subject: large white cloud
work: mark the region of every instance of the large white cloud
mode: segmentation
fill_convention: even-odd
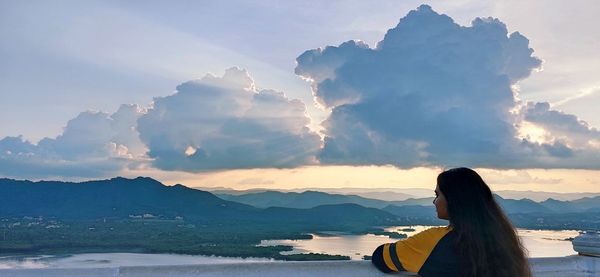
[[[600,147],[600,131],[590,126],[584,121],[580,120],[577,116],[551,109],[550,104],[546,102],[538,103],[529,102],[522,109],[523,120],[538,126],[547,132],[545,140],[556,140],[563,141],[572,148],[589,148]]]
[[[243,168],[287,168],[316,163],[316,155],[321,145],[321,138],[306,126],[311,122],[306,113],[306,107],[301,101],[287,98],[283,93],[267,89],[257,90],[253,81],[245,70],[230,68],[222,78],[209,75],[199,80],[191,81],[179,85],[175,94],[165,97],[156,98],[149,109],[143,109],[135,105],[122,105],[117,112],[110,114],[99,112],[84,112],[68,122],[62,134],[55,138],[44,138],[35,145],[19,137],[6,137],[0,140],[0,176],[33,178],[56,177],[74,177],[93,178],[121,174],[123,170],[153,167],[164,170],[198,171]]]
[[[535,57],[527,39],[519,33],[508,33],[505,25],[494,18],[475,19],[470,27],[458,26],[449,16],[441,15],[424,5],[404,17],[374,49],[359,40],[307,51],[297,58],[296,74],[310,80],[317,103],[331,110],[331,115],[323,122],[324,146],[318,135],[307,128],[310,120],[301,101],[287,98],[282,92],[257,88],[247,71],[236,68],[228,69],[221,78],[211,75],[179,85],[173,95],[156,98],[147,110],[134,105],[122,105],[116,113],[84,112],[68,123],[62,134],[55,138],[44,138],[35,145],[19,137],[6,137],[0,140],[0,176],[36,178],[51,177],[101,177],[119,174],[125,169],[145,168],[194,172],[244,168],[290,168],[309,164],[394,165],[401,167],[432,166],[464,166],[502,168],[600,168],[600,132],[572,115],[553,109],[549,103],[523,103],[516,98],[512,86],[541,66],[541,60]]]
[[[199,80],[191,81],[178,85],[176,94],[155,99],[152,108],[138,120],[138,129],[142,140],[149,148],[148,154],[157,168],[167,170],[197,171],[240,168],[291,167],[314,163],[316,154],[320,147],[320,137],[306,127],[310,121],[305,112],[305,105],[301,101],[288,99],[283,93],[270,90],[257,90],[252,79],[245,70],[230,67],[222,78],[209,75]]]
[[[31,178],[56,177],[102,177],[116,175],[126,166],[134,167],[145,158],[146,149],[137,136],[136,124],[137,118],[143,113],[142,109],[135,105],[122,105],[117,112],[110,114],[99,112],[83,112],[68,122],[62,134],[55,138],[44,138],[36,144],[32,144],[21,137],[6,137],[0,140],[0,174],[5,176]]]
[[[531,109],[518,109],[524,105],[516,99],[512,86],[541,66],[541,60],[535,57],[527,39],[517,32],[508,34],[506,26],[496,18],[475,19],[469,27],[459,26],[449,16],[437,14],[429,6],[423,5],[403,18],[395,28],[389,30],[382,41],[374,49],[358,41],[349,41],[336,47],[332,46],[307,51],[298,57],[296,73],[310,80],[317,101],[333,111],[323,123],[325,130],[325,145],[318,157],[322,163],[345,164],[392,164],[403,167],[438,165],[446,166],[461,165],[504,168],[553,167],[600,167],[597,150],[581,145],[582,139],[573,139],[571,144],[562,139],[539,142],[520,137],[520,127],[523,120],[536,121],[552,135],[569,137],[574,130],[597,140],[599,135],[571,116],[546,110],[543,116]],[[558,120],[569,126],[558,127]]]
[[[522,105],[519,113],[520,119],[519,123],[520,131],[523,129],[530,129],[530,133],[518,134],[523,140],[522,144],[526,150],[527,158],[522,160],[543,168],[569,168],[596,169],[600,168],[600,131],[591,127],[584,121],[580,120],[577,116],[551,109],[550,104],[546,102],[537,103],[527,102]]]

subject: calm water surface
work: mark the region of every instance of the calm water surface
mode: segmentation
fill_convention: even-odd
[[[108,253],[93,253],[89,254],[63,255],[59,256],[50,255],[32,256],[18,256],[0,257],[0,269],[19,268],[90,268],[128,266],[206,264],[242,262],[258,262],[273,261],[272,259],[258,258],[227,258],[223,257],[165,254]],[[289,245],[295,248],[291,251],[282,252],[282,254],[309,253],[317,253],[336,254],[349,256],[354,260],[360,260],[365,255],[370,255],[375,248],[381,244],[397,241],[386,236],[369,235],[346,235],[338,233],[327,234],[313,234],[313,239],[307,240],[266,240],[261,242],[260,246],[283,245]],[[578,231],[559,231],[531,230],[519,229],[519,234],[529,252],[529,257],[558,257],[576,254],[573,249],[570,241],[564,240],[578,235]],[[409,226],[386,227],[386,231],[395,231],[411,236],[432,226],[410,226],[415,231],[402,230]]]
[[[321,253],[343,255],[349,256],[354,260],[360,260],[365,255],[371,255],[374,249],[378,246],[384,243],[388,243],[398,241],[385,236],[379,236],[370,234],[366,235],[338,235],[332,236],[313,234],[313,239],[309,240],[263,240],[260,245],[264,246],[277,245],[290,245],[295,248],[291,251],[282,252],[282,254],[312,253]],[[578,231],[556,231],[519,229],[518,232],[525,246],[529,252],[529,257],[558,257],[576,254],[572,247],[571,241],[564,240],[579,235]],[[412,226],[413,231],[402,231],[409,226],[396,226],[384,229],[387,231],[396,231],[410,236],[433,226]]]
[[[148,254],[126,253],[93,253],[89,254],[62,255],[16,256],[0,257],[0,269],[23,268],[95,268],[108,267],[131,266],[170,265],[209,264],[242,262],[260,262],[273,261],[272,259],[260,258],[232,258],[208,256],[168,254]]]

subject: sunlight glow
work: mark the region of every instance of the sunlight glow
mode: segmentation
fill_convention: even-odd
[[[194,155],[197,151],[197,149],[191,146],[188,146],[184,152],[186,156],[189,156],[187,157]]]
[[[211,172],[193,173],[178,171],[163,171],[149,167],[143,168],[129,169],[123,172],[122,176],[134,178],[138,176],[147,176],[158,179],[168,185],[181,184],[191,187],[226,187],[240,190],[257,188],[270,189],[335,188],[415,188],[430,189],[434,192],[436,176],[444,170],[440,168],[421,167],[409,169],[399,169],[392,166],[327,166],[319,165],[302,167],[291,169],[272,169],[274,168],[228,170]],[[560,192],[600,192],[600,171],[594,170],[552,169],[528,169],[510,170],[483,168],[475,168],[493,190],[508,190]]]
[[[548,143],[552,141],[552,137],[550,135],[545,129],[530,122],[526,121],[522,121],[517,130],[518,131],[517,136],[520,139],[526,139],[531,142],[540,143]]]

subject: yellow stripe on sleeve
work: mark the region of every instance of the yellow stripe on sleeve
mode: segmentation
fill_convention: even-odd
[[[388,243],[384,245],[383,254],[384,261],[387,267],[393,271],[399,272],[397,271],[399,271],[397,267],[394,264],[390,255],[390,244]]]
[[[421,232],[403,240],[396,242],[396,253],[389,253],[392,255],[397,255],[403,267],[406,271],[417,273],[425,262],[440,239],[444,237],[451,229],[448,227],[434,227]],[[386,255],[384,255],[386,265],[391,268],[394,265],[391,258]],[[385,247],[389,250],[389,245]]]

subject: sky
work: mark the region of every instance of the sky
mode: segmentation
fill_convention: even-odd
[[[0,1],[0,176],[22,179],[84,180],[122,176],[150,176],[169,184],[182,183],[190,186],[246,188],[356,187],[433,188],[436,175],[445,168],[467,166],[476,168],[493,189],[532,190],[562,192],[600,192],[600,118],[595,111],[600,103],[600,35],[594,27],[600,25],[600,2],[588,1],[293,1]]]

